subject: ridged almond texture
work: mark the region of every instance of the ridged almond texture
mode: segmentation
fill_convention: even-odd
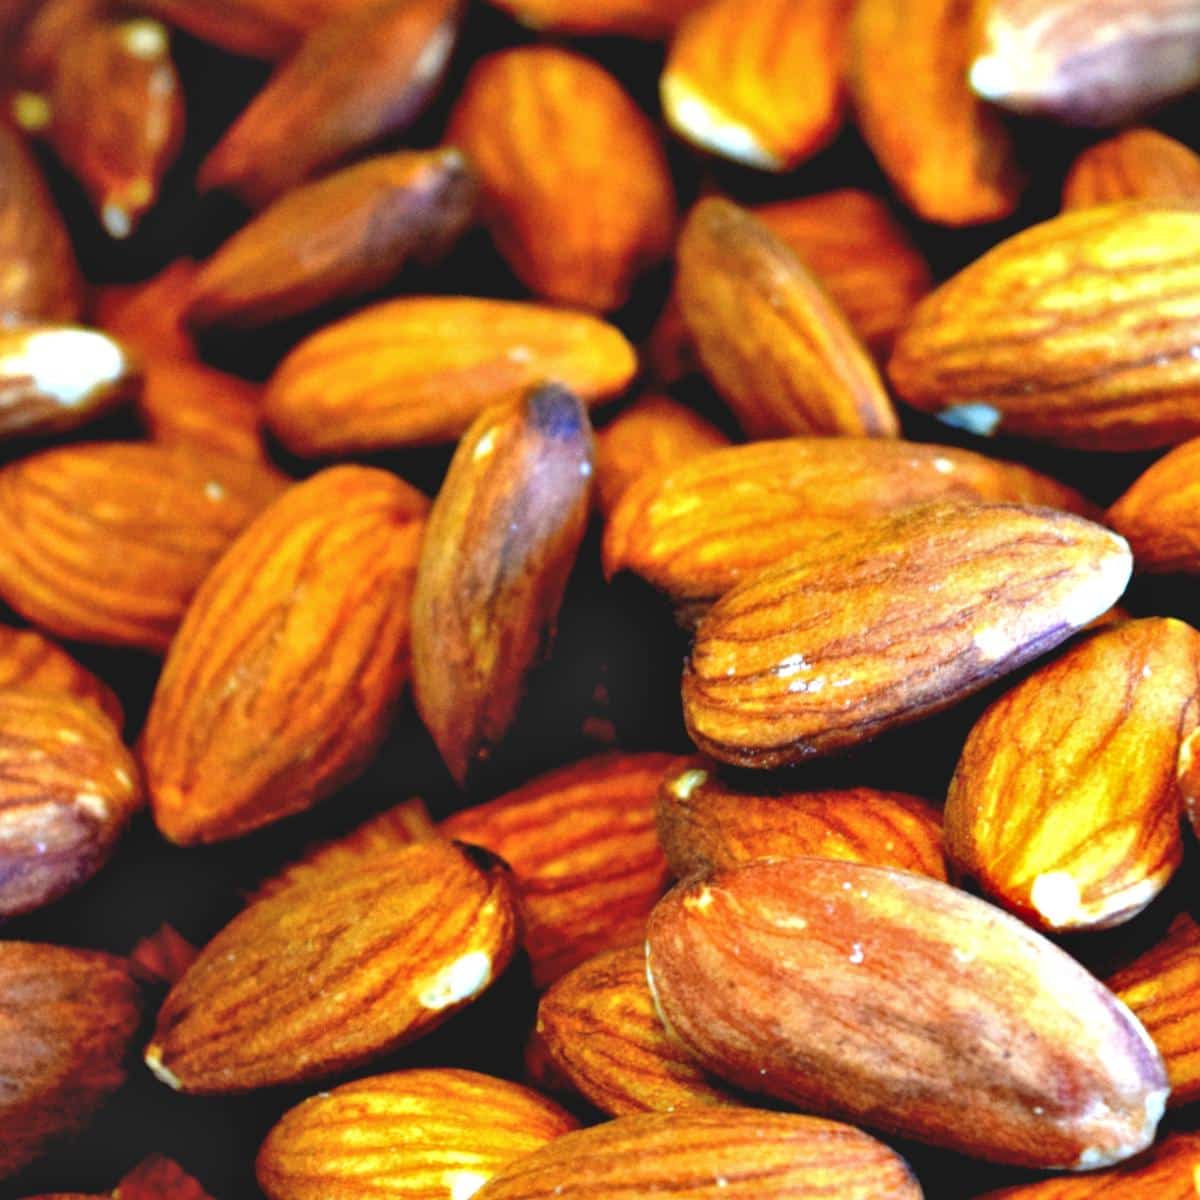
[[[0,1119],[5,1133],[0,1142],[0,1179],[9,1176],[39,1156],[59,1137],[82,1130],[101,1103],[125,1081],[124,1056],[140,1019],[136,986],[120,960],[105,954],[38,943],[0,941]]]
[[[163,1004],[145,1061],[163,1082],[180,1091],[201,1094],[239,1092],[281,1083],[296,1083],[357,1067],[422,1035],[478,996],[505,970],[518,936],[508,871],[467,848],[435,841],[407,847],[375,862],[369,872],[357,865],[255,902],[236,917],[206,947]]]
[[[1095,1169],[1124,1159],[1150,1146],[1169,1091],[1162,1061],[1142,1026],[1114,996],[1063,951],[999,909],[943,883],[901,871],[811,858],[754,864],[681,883],[656,908],[648,927],[647,960],[651,988],[665,1025],[704,1067],[733,1083],[804,1108],[960,1151],[972,1157],[1042,1168]]]
[[[946,876],[942,842],[942,818],[937,808],[912,795],[869,788],[801,792],[780,790],[757,792],[730,786],[704,759],[693,759],[665,776],[659,791],[657,813],[658,839],[677,878],[765,859],[819,857],[901,869],[944,880]]]
[[[1039,670],[988,708],[970,733],[949,790],[945,814],[947,851],[952,861],[994,899],[1038,927],[1055,932],[1103,928],[1124,922],[1142,910],[1164,887],[1182,861],[1181,802],[1175,775],[1182,741],[1195,728],[1200,711],[1200,633],[1178,620],[1148,617],[1103,631]]]
[[[1134,553],[1137,571],[1200,574],[1200,437],[1178,446],[1149,467],[1113,505],[1106,515],[1107,522],[1128,540]]]
[[[779,172],[790,170],[825,146],[840,129],[844,104],[842,77],[846,27],[853,0],[714,0],[685,17],[674,36],[659,85],[665,117],[679,135],[710,153],[756,168]]]
[[[589,508],[593,454],[592,434],[585,408],[574,394],[553,384],[536,388],[516,404],[487,409],[464,434],[429,514],[412,602],[413,688],[416,707],[452,775],[461,786],[484,767],[517,716],[529,672],[550,649],[566,583],[584,533]]]
[[[139,1164],[122,1178],[112,1193],[112,1200],[213,1200],[196,1180],[185,1172],[173,1160],[161,1155],[152,1155]]]
[[[701,200],[687,219],[678,246],[678,290],[680,307],[704,368],[750,438],[800,434],[898,436],[899,423],[872,360],[840,310],[790,247],[748,212],[722,198]]]
[[[367,467],[333,467],[288,490],[245,531],[202,584],[171,648],[153,698],[142,740],[142,758],[156,823],[169,840],[185,845],[226,839],[311,807],[361,772],[386,734],[408,671],[411,593],[427,504],[425,497],[389,473]]]
[[[892,517],[865,520],[763,570],[721,598],[702,620],[683,680],[684,716],[699,748],[722,761],[753,767],[777,766],[851,746],[945,708],[1053,648],[1117,601],[1128,582],[1132,560],[1124,540],[1085,519],[1045,509],[1005,505],[955,506],[932,504]]]
[[[950,423],[983,435],[999,432],[1081,449],[1136,450],[1172,445],[1200,433],[1200,358],[1193,352],[1200,341],[1200,209],[1154,207],[1150,202],[1127,202],[1071,212],[1025,230],[995,247],[925,299],[898,340],[888,371],[901,399]]]
[[[48,631],[69,638],[165,652],[197,588],[237,536],[282,491],[282,480],[266,468],[216,455],[139,443],[95,443],[54,449],[17,461],[0,471],[0,596],[23,616]]]
[[[726,448],[681,466],[650,471],[626,492],[606,523],[603,548],[605,571],[611,576],[621,570],[634,571],[679,604],[707,604],[768,565],[811,546],[828,534],[856,530],[865,521],[934,501],[1030,503],[1088,514],[1095,512],[1078,493],[1028,468],[955,448],[885,439],[811,439],[791,438]]]
[[[708,0],[489,0],[493,5],[509,13],[531,28],[549,33],[585,35],[623,35],[657,40],[668,36],[688,12],[702,6]]]
[[[699,1105],[739,1105],[739,1097],[699,1069],[690,1055],[668,1036],[656,1012],[647,982],[644,946],[638,944],[601,953],[574,968],[543,995],[538,1008],[536,1035],[555,1069],[567,1084],[600,1110],[615,1116],[641,1112],[668,1112]]]
[[[1177,776],[1183,797],[1185,812],[1195,834],[1200,838],[1200,731],[1195,731],[1184,741],[1180,756]]]
[[[525,946],[531,961],[535,986],[546,987],[573,967],[602,950],[627,944],[641,938],[647,916],[670,877],[654,831],[655,794],[663,774],[677,761],[672,755],[653,753],[629,754],[612,753],[593,757],[550,772],[490,802],[462,811],[440,824],[442,834],[486,847],[512,866],[524,913]]]
[[[639,270],[668,256],[676,217],[674,187],[657,131],[613,76],[585,57],[550,46],[518,47],[488,56],[475,66],[453,113],[446,137],[467,152],[479,172],[484,213],[498,248],[519,278],[536,294],[552,301],[605,313],[624,304]]]
[[[297,185],[384,139],[398,138],[418,116],[439,86],[457,38],[461,0],[385,0],[375,4],[358,4],[357,10],[317,28],[279,69],[245,109],[200,167],[196,182],[201,189],[231,191],[252,208],[262,208]]]
[[[453,441],[490,405],[516,400],[538,383],[554,381],[570,389],[590,406],[622,393],[638,369],[633,349],[616,328],[587,315],[534,304],[459,297],[412,297],[381,303],[334,324],[307,338],[285,359],[268,385],[264,410],[270,428],[292,452],[307,455],[324,455]]]
[[[94,704],[54,692],[0,687],[0,918],[32,911],[81,886],[105,864],[142,798],[137,767],[112,723]]]
[[[240,230],[205,264],[194,283],[185,317],[194,328],[253,328],[309,311],[330,302],[371,292],[389,282],[412,257],[433,262],[461,233],[473,216],[476,188],[473,172],[460,150],[448,148],[434,151],[404,151],[374,158],[293,190]]]
[[[1191,0],[984,0],[981,6],[979,39],[969,70],[970,85],[980,97],[1018,112],[1049,116],[1075,125],[1108,126],[1127,122],[1200,85],[1200,12]]]
[[[504,1167],[578,1127],[576,1120],[556,1104],[524,1086],[464,1069],[419,1069],[376,1076],[347,1084],[308,1100],[287,1112],[269,1133],[257,1157],[257,1180],[270,1200],[326,1200],[335,1195],[352,1195],[362,1200],[464,1200]]]
[[[91,702],[108,717],[119,732],[124,720],[121,702],[109,687],[54,643],[35,631],[0,626],[0,688],[28,688],[64,695]]]
[[[1008,132],[995,112],[972,96],[966,77],[977,0],[860,0],[851,25],[848,79],[859,127],[884,172],[907,205],[922,219],[952,226],[963,226],[1003,219],[1015,210],[1023,185]]]
[[[855,1128],[811,1117],[746,1109],[692,1109],[677,1113],[628,1115],[587,1130],[572,1133],[512,1165],[477,1193],[478,1200],[579,1200],[600,1195],[607,1200],[640,1200],[648,1195],[706,1200],[811,1200],[835,1195],[841,1200],[920,1200],[922,1193],[903,1160],[886,1146]]]
[[[1138,199],[1171,202],[1200,200],[1200,155],[1179,141],[1150,128],[1134,128],[1093,145],[1078,156],[1069,172],[1063,188],[1063,209],[1071,209]]]

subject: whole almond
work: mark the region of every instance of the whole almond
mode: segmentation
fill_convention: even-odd
[[[1112,506],[1106,516],[1107,522],[1128,540],[1134,552],[1136,570],[1140,571],[1200,573],[1200,438],[1195,438],[1175,448],[1148,468]]]
[[[1072,209],[1129,200],[1151,200],[1169,202],[1200,200],[1200,155],[1184,144],[1153,129],[1133,128],[1091,146],[1076,158],[1069,172],[1063,188],[1063,209]]]
[[[199,1094],[239,1092],[281,1083],[296,1083],[359,1066],[424,1034],[476,997],[503,972],[511,956],[517,934],[510,882],[506,870],[456,845],[433,841],[407,847],[376,861],[368,872],[355,865],[255,902],[230,922],[205,948],[162,1005],[145,1061],[163,1082],[180,1091]]]
[[[1161,1059],[1142,1026],[1116,998],[1064,952],[1008,914],[943,883],[901,871],[813,858],[754,864],[681,883],[656,908],[648,926],[647,961],[651,986],[663,1022],[702,1066],[732,1083],[804,1108],[960,1151],[973,1157],[1043,1168],[1095,1168],[1123,1160],[1150,1145],[1169,1090]]]
[[[53,642],[35,631],[0,626],[0,688],[27,688],[64,695],[93,703],[108,718],[119,732],[124,722],[121,701],[108,686]]]
[[[538,31],[579,35],[621,35],[651,39],[665,38],[686,14],[704,4],[708,0],[489,0],[493,5],[510,13],[523,23]]]

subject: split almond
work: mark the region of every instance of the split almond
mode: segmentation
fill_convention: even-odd
[[[1069,171],[1063,190],[1063,209],[1072,209],[1131,200],[1151,200],[1169,202],[1200,200],[1200,155],[1184,144],[1153,129],[1135,127],[1086,149],[1076,160]]]
[[[1106,521],[1128,540],[1134,552],[1136,568],[1140,571],[1200,573],[1200,437],[1177,447],[1148,468],[1107,512]]]
[[[35,631],[0,626],[0,688],[25,688],[67,696],[90,702],[106,715],[119,732],[123,724],[123,715],[121,703],[114,692],[103,682],[53,642]]]

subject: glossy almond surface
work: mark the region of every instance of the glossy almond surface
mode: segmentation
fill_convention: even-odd
[[[1071,209],[1126,200],[1193,201],[1200,199],[1200,155],[1186,145],[1151,128],[1133,128],[1089,147],[1075,160],[1064,183],[1062,208]]]
[[[1107,522],[1128,540],[1133,550],[1137,571],[1200,574],[1200,437],[1183,443],[1152,464],[1112,506],[1106,515]]]

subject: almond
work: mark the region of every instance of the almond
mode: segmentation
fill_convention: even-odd
[[[809,433],[848,435],[897,436],[899,424],[874,365],[839,309],[791,249],[748,212],[718,197],[701,201],[687,218],[678,248],[678,291],[682,313],[705,369],[750,438]]]
[[[1200,156],[1184,144],[1149,127],[1127,130],[1089,148],[1079,155],[1069,171],[1063,190],[1063,209],[1071,209],[1130,200],[1193,201],[1200,199]]]
[[[517,399],[534,386],[552,380],[574,392],[589,406],[621,394],[636,373],[636,355],[618,330],[592,317],[539,305],[461,297],[411,297],[378,304],[328,327],[303,341],[284,361],[268,385],[264,410],[271,429],[292,452],[311,456],[454,441],[487,406]]]
[[[172,645],[152,701],[142,741],[142,758],[156,823],[166,837],[181,845],[230,838],[305,809],[337,790],[366,766],[386,733],[408,670],[411,591],[427,502],[422,495],[387,472],[345,465],[327,470],[288,490],[246,529],[203,582]]]
[[[460,786],[488,760],[516,718],[528,674],[551,646],[563,593],[586,527],[593,460],[592,435],[586,412],[576,395],[550,384],[533,390],[519,403],[485,410],[463,436],[430,513],[417,572],[412,608],[413,688],[417,710]]]
[[[638,271],[668,256],[676,216],[673,182],[655,128],[611,75],[585,57],[547,45],[506,50],[486,57],[473,68],[452,115],[447,138],[465,150],[477,168],[481,182],[483,210],[498,248],[517,276],[536,294],[556,302],[605,313],[624,304]]]
[[[182,1170],[174,1161],[161,1155],[152,1155],[123,1177],[112,1194],[112,1200],[212,1200],[195,1179]]]
[[[1179,760],[1177,777],[1183,797],[1185,813],[1190,821],[1194,833],[1200,836],[1200,731],[1193,731],[1183,742]]]
[[[92,314],[96,324],[136,351],[140,359],[157,358],[192,361],[197,358],[196,344],[183,324],[182,315],[190,299],[199,267],[191,258],[177,258],[149,279],[134,284],[102,286],[93,293]]]
[[[899,339],[888,370],[893,384],[903,400],[948,422],[982,435],[1001,432],[1081,449],[1137,450],[1170,445],[1200,433],[1200,357],[1192,353],[1200,337],[1200,210],[1160,209],[1144,201],[1077,210],[1035,226],[1001,243],[925,299]]]
[[[91,702],[106,715],[119,732],[123,724],[122,703],[109,687],[54,643],[37,632],[0,626],[0,688],[27,688],[64,695]]]
[[[539,31],[580,35],[619,35],[655,39],[666,37],[687,13],[703,5],[708,0],[489,0],[493,5],[509,13],[525,24]]]
[[[1106,521],[1128,540],[1134,552],[1135,564],[1138,571],[1200,573],[1200,437],[1176,447],[1145,471],[1108,511]]]
[[[136,443],[97,443],[53,449],[18,461],[0,471],[0,503],[4,532],[0,537],[0,593],[13,608],[46,630],[67,638],[165,651],[195,591],[237,535],[283,489],[279,477],[264,468],[221,456]]]
[[[366,873],[358,864],[256,902],[242,912],[210,942],[164,1002],[145,1061],[172,1089],[199,1094],[238,1092],[280,1083],[296,1083],[357,1067],[424,1034],[480,994],[507,967],[517,934],[508,872],[454,845],[434,841],[410,846],[375,861]]]
[[[140,979],[153,985],[165,984],[170,987],[179,981],[198,956],[198,950],[178,933],[171,925],[163,923],[156,932],[138,941],[129,955],[130,970]]]
[[[88,27],[104,21],[108,15],[108,7],[104,0],[40,0],[25,16],[18,42],[14,49],[14,74],[21,84],[41,97],[52,86],[55,70],[69,42],[84,33]],[[22,106],[19,97],[13,107],[17,121],[21,122]],[[30,7],[22,0],[16,0],[16,7]]]
[[[257,1159],[258,1182],[270,1200],[322,1200],[342,1190],[363,1198],[401,1195],[439,1200],[460,1200],[473,1194],[498,1171],[577,1127],[577,1122],[559,1106],[523,1086],[467,1070],[423,1069],[380,1075],[351,1083],[310,1099],[287,1112],[266,1137]]]
[[[1063,951],[1002,911],[943,883],[906,872],[814,858],[753,864],[680,883],[657,907],[648,926],[647,959],[651,987],[665,1025],[705,1068],[735,1084],[813,1111],[855,1121],[984,1159],[1045,1168],[1095,1168],[1117,1162],[1150,1146],[1168,1093],[1163,1063],[1143,1027],[1115,997]]]

